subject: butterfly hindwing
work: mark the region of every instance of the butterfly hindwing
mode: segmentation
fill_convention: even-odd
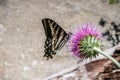
[[[44,57],[47,57],[47,59],[52,58],[54,54],[55,55],[56,54],[56,50],[60,50],[65,44],[68,39],[68,34],[54,21],[50,19],[46,18],[42,19],[42,21],[44,28],[46,36],[45,47],[45,52]]]

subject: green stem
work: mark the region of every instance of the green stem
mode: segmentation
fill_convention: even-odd
[[[93,49],[101,54],[112,61],[114,63],[120,68],[120,63],[112,57],[110,55],[106,54],[98,48],[96,47],[93,48]]]

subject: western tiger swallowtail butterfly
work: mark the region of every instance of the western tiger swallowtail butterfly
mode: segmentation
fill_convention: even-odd
[[[46,37],[45,46],[44,44],[45,49],[44,53],[45,51],[45,53],[43,57],[47,57],[47,61],[49,58],[53,58],[53,55],[55,55],[57,50],[60,50],[65,44],[68,40],[69,39],[69,35],[63,30],[64,29],[60,27],[56,22],[51,19],[47,18],[43,18],[45,19],[42,19],[42,24],[43,24]]]

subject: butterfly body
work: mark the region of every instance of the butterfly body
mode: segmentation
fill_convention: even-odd
[[[53,55],[55,55],[57,50],[60,50],[65,44],[69,38],[69,36],[56,22],[48,18],[44,18],[43,20],[42,18],[42,21],[44,28],[46,36],[45,46],[43,47],[45,47],[45,51],[43,52],[45,52],[44,57],[47,57],[47,61],[49,58],[53,58]]]

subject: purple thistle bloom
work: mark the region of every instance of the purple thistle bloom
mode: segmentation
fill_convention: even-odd
[[[68,46],[71,52],[73,52],[73,55],[81,59],[86,58],[90,58],[95,57],[99,54],[95,51],[93,51],[93,47],[99,47],[100,48],[101,47],[100,42],[101,37],[102,39],[100,32],[93,26],[95,25],[89,24],[91,25],[85,24],[86,25],[82,25],[80,29],[80,27],[77,29],[76,29],[75,33],[74,31],[70,37],[69,44],[69,46]]]

